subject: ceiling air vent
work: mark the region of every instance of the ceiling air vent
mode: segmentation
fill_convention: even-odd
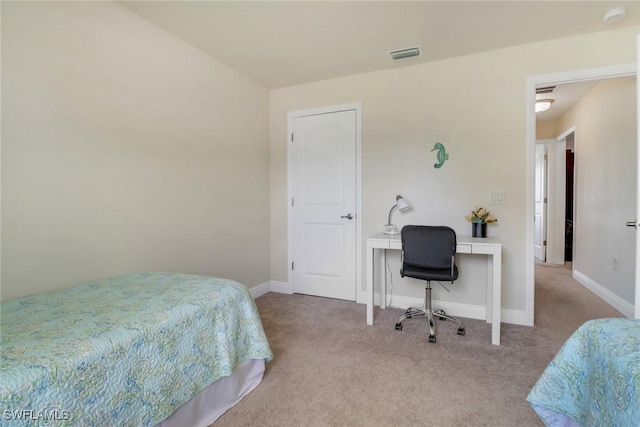
[[[536,94],[547,94],[553,92],[553,90],[557,87],[555,86],[550,86],[546,87],[536,88]]]
[[[393,51],[389,52],[389,56],[390,55],[392,60],[397,60],[402,59],[420,55],[420,50],[419,46],[414,46],[416,47],[412,47]]]

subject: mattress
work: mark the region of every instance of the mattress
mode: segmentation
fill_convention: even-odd
[[[640,426],[640,320],[616,318],[587,321],[568,339],[542,374],[530,392],[527,399],[534,410],[548,426]]]
[[[272,354],[254,302],[246,288],[241,284],[230,280],[192,275],[157,272],[144,272],[87,283],[62,290],[10,300],[1,304],[2,353],[0,357],[0,395],[1,425],[37,425],[45,421],[48,425],[153,426],[164,420],[178,408],[216,381],[231,374],[238,366],[252,359],[271,360]]]

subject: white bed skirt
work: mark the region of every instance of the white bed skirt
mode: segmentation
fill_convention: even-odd
[[[582,427],[568,416],[554,410],[537,405],[531,405],[534,410],[547,426],[552,427]]]
[[[210,425],[224,413],[257,387],[262,382],[265,368],[265,359],[254,359],[243,363],[236,368],[230,376],[224,377],[215,382],[181,406],[167,418],[156,426],[158,427],[205,427]]]

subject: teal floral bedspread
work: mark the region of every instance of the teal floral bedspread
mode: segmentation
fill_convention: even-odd
[[[250,359],[272,359],[272,354],[253,299],[243,285],[229,280],[191,275],[156,272],[144,272],[88,283],[57,291],[15,299],[2,303],[0,310],[1,355],[0,364],[0,426],[46,425],[55,426],[152,426],[163,420],[182,404],[219,378],[230,375],[236,366]]]
[[[606,427],[610,426],[623,427],[640,426],[640,320],[616,318],[587,321],[566,342],[537,381],[527,398],[531,406],[548,426],[570,425]]]

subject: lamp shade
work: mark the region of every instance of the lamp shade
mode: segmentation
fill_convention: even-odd
[[[398,195],[397,197],[396,195],[397,201],[397,206],[398,210],[403,211],[404,211],[410,208],[411,206],[402,196]]]

